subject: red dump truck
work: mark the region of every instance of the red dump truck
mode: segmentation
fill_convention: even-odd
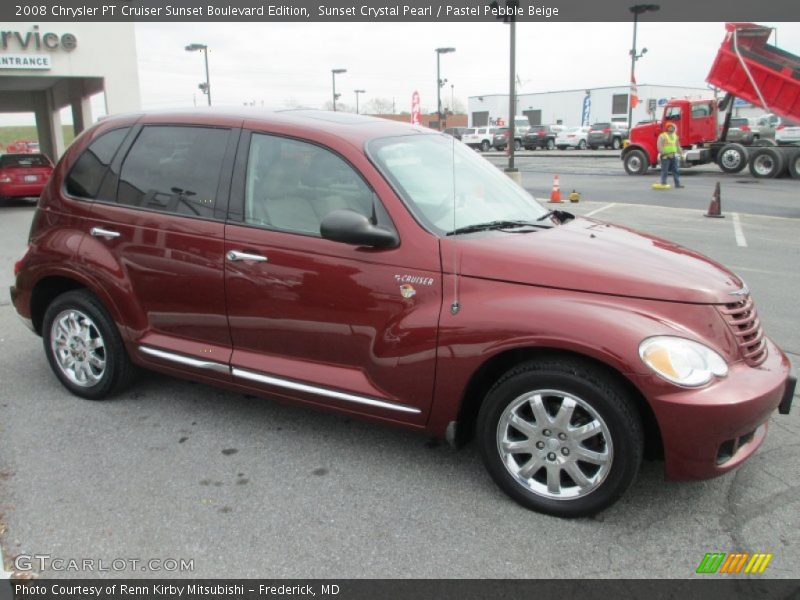
[[[747,148],[740,144],[726,141],[735,98],[740,98],[773,113],[790,122],[800,121],[800,57],[768,44],[772,29],[751,23],[727,23],[725,37],[707,79],[709,83],[727,93],[723,100],[670,100],[665,107],[661,122],[649,123],[632,128],[629,141],[620,156],[627,174],[643,174],[658,162],[657,139],[667,122],[676,123],[684,154],[683,167],[715,162],[726,173],[736,173],[748,166],[753,176],[763,178],[777,177],[787,173],[794,178],[800,177],[800,144],[776,145],[769,140],[760,140],[757,147]],[[725,115],[720,129],[719,124],[721,110]]]

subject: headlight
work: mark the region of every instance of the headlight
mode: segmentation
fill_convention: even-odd
[[[699,343],[684,338],[668,336],[655,336],[643,340],[639,347],[639,354],[643,362],[661,377],[671,382],[682,386],[693,387],[701,386],[709,382],[713,376],[722,377],[726,376],[728,372],[727,364],[721,356],[709,348]]]

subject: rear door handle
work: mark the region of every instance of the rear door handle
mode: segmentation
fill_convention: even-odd
[[[265,256],[253,254],[234,250],[232,250],[227,253],[227,257],[229,261],[242,261],[265,262],[269,259]]]
[[[112,239],[120,237],[120,233],[116,231],[104,229],[100,227],[93,227],[90,231],[91,235],[95,237],[104,237],[102,238]]]

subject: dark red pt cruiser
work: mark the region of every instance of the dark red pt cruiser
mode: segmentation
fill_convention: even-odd
[[[17,312],[44,341],[45,354],[57,378],[75,395],[98,401],[129,386],[140,367],[238,390],[291,400],[423,431],[458,444],[475,436],[492,479],[512,498],[528,508],[560,516],[587,516],[614,503],[634,479],[644,453],[663,456],[668,477],[691,480],[715,476],[738,466],[762,444],[772,412],[788,413],[795,385],[786,356],[764,334],[747,287],[735,274],[704,256],[670,242],[599,221],[547,210],[497,169],[451,137],[398,123],[338,113],[297,110],[270,113],[210,112],[143,114],[107,118],[80,136],[60,160],[41,197],[11,294]]]

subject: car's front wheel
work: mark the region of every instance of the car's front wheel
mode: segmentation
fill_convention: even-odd
[[[522,145],[520,141],[519,140],[515,140],[514,143],[514,147],[515,151],[519,151],[522,147]]]
[[[488,141],[484,140],[481,144],[480,149],[481,147],[481,151],[486,152],[490,150],[491,149],[491,145]]]
[[[59,295],[48,307],[44,315],[42,334],[45,352],[52,369],[62,384],[74,394],[90,400],[103,400],[121,391],[131,383],[135,375],[135,369],[129,359],[117,327],[100,302],[90,293],[84,290],[75,290]]]
[[[580,140],[577,147],[580,150],[585,150],[587,146],[586,141],[584,140]]]
[[[628,393],[613,377],[593,364],[572,358],[553,358],[524,363],[513,369],[500,379],[489,392],[480,410],[478,426],[480,446],[485,465],[495,482],[512,498],[526,508],[562,517],[578,517],[594,514],[613,504],[629,486],[638,472],[644,446],[642,425]]]

